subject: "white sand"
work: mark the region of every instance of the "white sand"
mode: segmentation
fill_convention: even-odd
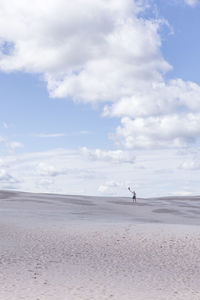
[[[0,192],[0,300],[17,300],[21,299],[38,300],[105,300],[109,299],[116,300],[169,300],[200,300],[200,221],[198,217],[200,212],[200,198],[152,199],[141,199],[138,205],[133,206],[128,198],[118,199],[72,196],[65,196]]]

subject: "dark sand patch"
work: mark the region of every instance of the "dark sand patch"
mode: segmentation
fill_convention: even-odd
[[[122,205],[131,205],[132,207],[133,203],[134,202],[120,201],[107,201],[107,203],[110,203]]]
[[[55,199],[59,202],[60,202],[68,204],[86,206],[94,206],[97,205],[92,202],[93,201],[86,200],[70,199]]]
[[[200,209],[200,206],[198,206],[187,204],[178,204],[179,207],[189,208]]]
[[[147,206],[145,207],[149,206],[147,207],[153,206],[151,204],[147,203],[141,203],[137,202],[133,204],[136,206]]]
[[[162,208],[160,209],[156,209],[151,211],[157,213],[162,213],[160,214],[164,213],[165,215],[165,213],[170,214],[181,215],[182,213],[180,211],[172,209],[168,209]]]
[[[152,223],[150,224],[158,223],[160,224],[165,223],[161,220],[155,219],[151,218],[153,219],[147,218],[134,218],[134,220],[132,221],[139,223],[146,223],[144,224],[148,223]]]
[[[84,212],[72,212],[71,215],[76,215],[85,217],[88,216],[92,216],[93,214],[92,213]]]
[[[133,202],[133,201],[128,202],[126,201],[113,201],[109,200],[111,201],[107,201],[107,203],[110,203],[122,205],[129,205],[134,206],[132,205],[137,206],[151,206],[151,205],[143,203],[136,203],[138,202],[134,203]]]
[[[2,200],[17,196],[20,194],[17,192],[2,191],[0,191],[0,192],[0,200]]]
[[[13,202],[25,203],[29,202],[31,203],[46,204],[55,204],[49,201],[47,201],[32,199],[2,199],[5,200],[7,203],[8,201]]]
[[[194,213],[192,214],[200,215],[200,210],[187,210],[187,212]]]

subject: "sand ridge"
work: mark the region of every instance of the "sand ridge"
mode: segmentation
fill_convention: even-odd
[[[183,224],[200,225],[200,220],[199,216],[200,212],[200,196],[192,197],[166,197],[160,198],[138,199],[137,203],[133,204],[132,199],[127,197],[98,197],[75,195],[67,195],[45,194],[29,193],[5,191],[0,191],[0,209],[1,217],[16,219],[27,218],[31,221],[37,217],[38,221],[44,219],[52,222],[52,220],[65,221],[78,221],[82,220],[96,222],[96,221],[115,222],[121,221],[144,223]]]

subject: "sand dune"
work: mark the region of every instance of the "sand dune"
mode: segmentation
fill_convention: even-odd
[[[106,299],[121,300],[173,299],[180,300],[200,300],[200,197],[169,197],[153,199],[139,199],[134,206],[130,198],[110,197],[94,197],[28,193],[4,191],[0,191],[0,300],[17,300],[21,299],[38,300],[102,300]]]

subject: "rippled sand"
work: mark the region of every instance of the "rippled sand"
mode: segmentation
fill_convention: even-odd
[[[0,300],[17,300],[21,299],[38,300],[102,300],[106,299],[125,300],[140,300],[159,299],[200,300],[200,295],[200,197],[188,197],[149,199],[138,199],[138,203],[133,205],[130,198],[108,198],[25,193],[0,191]]]

